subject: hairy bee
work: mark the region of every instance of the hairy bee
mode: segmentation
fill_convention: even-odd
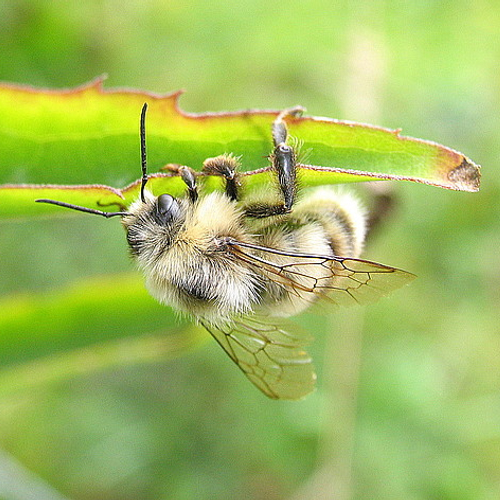
[[[159,301],[193,317],[204,326],[251,381],[269,397],[277,399],[299,399],[314,388],[315,375],[311,359],[303,348],[305,337],[287,332],[281,326],[284,318],[301,312],[320,299],[343,305],[368,303],[409,282],[414,276],[404,271],[358,258],[362,250],[366,231],[366,215],[355,197],[319,187],[297,201],[296,158],[294,148],[289,144],[285,117],[302,112],[299,107],[283,111],[273,122],[272,135],[274,146],[271,159],[277,179],[279,201],[243,203],[240,199],[241,179],[238,174],[238,160],[229,154],[207,159],[203,166],[203,173],[221,176],[225,183],[225,191],[201,195],[198,190],[197,173],[185,165],[173,167],[186,183],[186,195],[176,198],[167,193],[155,196],[147,188],[145,132],[146,103],[141,112],[140,128],[142,167],[141,195],[125,212],[104,212],[52,200],[36,200],[107,217],[121,216],[131,253],[145,275],[147,289]]]

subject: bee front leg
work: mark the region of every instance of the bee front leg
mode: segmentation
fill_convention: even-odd
[[[186,185],[188,189],[187,193],[190,201],[192,203],[196,202],[198,198],[198,194],[197,183],[196,179],[197,173],[191,168],[187,166],[173,163],[166,164],[161,170],[166,170],[180,176],[182,180]]]
[[[185,166],[179,166],[179,173],[182,179],[186,185],[188,189],[188,197],[192,203],[196,202],[198,198],[198,194],[196,178],[196,174],[194,170],[189,167]]]

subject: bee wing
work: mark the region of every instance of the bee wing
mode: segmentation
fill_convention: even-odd
[[[332,294],[333,300],[340,305],[365,304],[371,303],[412,281],[417,276],[406,271],[367,260],[348,258],[340,258],[330,261],[330,268],[335,277],[331,285],[319,283],[318,289]]]
[[[222,325],[215,325],[201,319],[201,323],[254,385],[270,398],[277,399],[296,400],[304,397],[313,390],[316,377],[311,358],[303,348],[308,338],[293,335],[282,329],[278,324],[270,322],[268,318],[260,319],[254,315],[241,318],[237,318]]]
[[[333,256],[310,255],[298,253],[290,253],[270,248],[232,240],[229,244],[234,255],[248,263],[257,267],[263,271],[269,279],[280,285],[290,292],[300,296],[305,296],[312,293],[326,298],[337,305],[368,304],[411,282],[416,276],[403,270],[366,260]],[[273,262],[273,258],[280,261]]]

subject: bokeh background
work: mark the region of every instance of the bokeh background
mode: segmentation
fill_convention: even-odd
[[[306,316],[298,320],[316,335],[312,351],[319,371],[318,390],[302,402],[270,402],[254,389],[210,339],[183,354],[158,361],[105,367],[0,398],[0,499],[45,499],[104,500],[277,499],[496,499],[500,497],[500,215],[499,211],[500,109],[500,4],[494,0],[378,1],[337,2],[324,0],[282,2],[257,0],[235,3],[225,1],[105,0],[68,1],[0,0],[0,80],[51,88],[74,87],[106,72],[106,87],[129,87],[162,93],[183,88],[182,108],[192,113],[253,108],[278,109],[301,103],[310,114],[366,122],[402,130],[407,135],[433,140],[459,150],[483,166],[483,184],[479,194],[461,193],[407,183],[394,185],[397,207],[368,245],[364,256],[417,273],[418,281],[371,307],[336,312],[321,318]],[[83,216],[52,221],[3,222],[0,226],[0,292],[3,299],[22,293],[49,293],[75,281],[117,273],[135,274],[119,224],[101,223]]]

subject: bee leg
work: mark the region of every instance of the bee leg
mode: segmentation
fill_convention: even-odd
[[[239,193],[238,193],[240,184],[238,178],[237,169],[239,165],[238,159],[230,154],[224,154],[213,158],[209,158],[204,161],[203,168],[203,172],[209,175],[218,175],[224,177],[225,181],[225,191],[227,196],[233,201],[237,201]]]
[[[188,194],[189,200],[193,203],[197,201],[198,197],[198,193],[196,179],[196,175],[193,169],[189,167],[185,166],[181,166],[177,169],[182,179],[187,186],[188,190]]]
[[[284,202],[283,209],[285,213],[290,211],[294,202],[296,191],[296,157],[294,148],[287,144],[288,132],[286,124],[284,120],[285,116],[299,116],[303,111],[303,107],[297,106],[285,110],[280,113],[273,123],[272,128],[272,134],[274,145],[274,150],[272,156],[273,166],[277,173],[278,179]]]
[[[272,124],[272,136],[274,145],[274,149],[271,158],[273,167],[277,174],[280,190],[283,197],[283,204],[257,204],[251,205],[246,208],[246,215],[250,217],[261,218],[289,213],[291,210],[294,202],[297,189],[296,174],[296,154],[294,148],[287,143],[288,136],[288,132],[284,117],[289,116],[298,117],[304,110],[301,106],[286,109],[279,114]]]
[[[183,181],[186,185],[188,189],[188,197],[192,204],[198,200],[198,194],[196,178],[196,172],[192,169],[190,167],[174,163],[168,163],[159,170],[166,170],[180,176]]]
[[[275,148],[280,144],[287,142],[288,132],[284,118],[288,116],[297,117],[301,116],[305,110],[302,106],[297,106],[285,109],[280,113],[274,121],[272,125],[272,135]]]

